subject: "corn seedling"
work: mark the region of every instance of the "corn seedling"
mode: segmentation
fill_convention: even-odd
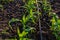
[[[30,30],[31,32],[31,30],[35,28],[28,27],[26,30],[26,22],[28,21],[27,18],[26,19],[24,15],[22,19],[22,20],[17,19],[13,18],[9,21],[9,25],[12,30],[12,28],[10,24],[12,22],[21,21],[23,25],[23,32],[21,34],[20,31],[19,27],[17,27],[17,35],[19,36],[19,40],[24,40],[29,38],[24,38],[24,36],[26,36]]]
[[[22,39],[26,34],[26,32],[24,30],[21,34],[20,31],[19,27],[17,27],[17,35],[19,36],[19,40],[23,40]],[[13,18],[9,21],[9,25],[11,29],[13,29],[10,24],[12,22],[21,21],[18,19]]]
[[[50,3],[46,0],[43,0],[42,8],[45,14],[47,13],[52,14],[53,18],[51,20],[52,24],[51,29],[52,30],[54,35],[55,35],[57,40],[60,40],[60,35],[59,37],[60,29],[60,19],[58,19],[58,15],[57,17],[56,13],[52,13],[51,10],[52,10],[51,7]]]
[[[34,6],[33,6],[35,1],[33,0],[29,0],[26,6],[26,8],[29,8],[27,9],[29,14],[27,16],[23,15],[22,20],[20,20],[12,18],[13,19],[9,21],[9,25],[11,26],[10,24],[11,22],[20,21],[23,25],[23,30],[21,34],[19,27],[17,27],[17,35],[19,36],[19,40],[30,40],[27,38],[23,38],[27,35],[28,35],[29,32],[34,29],[34,28],[27,25],[27,22],[33,20],[32,21],[32,22],[36,22],[34,20],[34,15],[33,10]],[[32,20],[30,20],[30,19],[31,19]],[[11,29],[12,29],[12,28],[11,27]]]
[[[51,19],[52,25],[51,30],[53,30],[53,34],[55,35],[57,40],[60,40],[60,35],[59,37],[60,31],[60,20],[56,14],[57,13],[53,13],[52,16],[53,16],[52,21]]]
[[[24,28],[22,33],[20,33],[20,30],[18,26],[17,29],[17,35],[19,36],[19,40],[24,40],[29,38],[24,38],[24,36],[26,36],[30,30],[35,29],[33,28],[27,28],[26,30],[26,24],[25,26],[26,20],[24,16],[23,17],[23,21],[22,19],[23,27]],[[21,21],[18,19],[13,18],[9,21],[9,25],[12,30],[12,28],[10,24],[12,22]]]

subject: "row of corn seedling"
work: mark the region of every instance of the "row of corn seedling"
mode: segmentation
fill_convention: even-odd
[[[22,27],[23,27],[23,30],[21,34],[19,27],[17,27],[17,34],[19,38],[19,40],[29,40],[29,38],[24,38],[25,36],[27,36],[32,29],[35,29],[28,25],[27,25],[28,22],[31,21],[31,22],[35,23],[35,18],[37,18],[37,16],[33,15],[37,13],[38,14],[39,13],[39,10],[34,12],[34,10],[33,9],[36,9],[36,6],[34,4],[36,4],[36,0],[28,0],[27,3],[25,4],[25,6],[24,6],[26,9],[28,13],[28,15],[26,16],[26,15],[23,15],[22,20],[17,19],[13,18],[9,21],[9,25],[11,28],[12,29],[11,25],[10,24],[12,22],[20,21],[22,23],[23,26]],[[52,21],[52,26],[51,26],[51,29],[54,31],[53,34],[56,36],[56,39],[60,40],[59,38],[60,38],[58,34],[59,33],[59,30],[60,30],[59,27],[60,24],[59,23],[60,20],[57,19],[56,17],[56,14],[53,14],[53,19],[52,19],[53,21]],[[51,6],[47,0],[44,0],[42,1],[42,5],[41,8],[43,12],[41,12],[42,15],[44,15],[44,14],[50,14],[51,13]],[[41,32],[41,26],[39,25],[40,26],[40,32]],[[41,36],[41,40],[42,40],[42,36]],[[40,18],[39,16],[38,16]],[[37,4],[38,5],[38,4]],[[37,12],[38,12],[38,13]],[[40,21],[39,21],[40,22]],[[40,23],[39,24],[40,24]],[[42,35],[42,34],[41,34]]]

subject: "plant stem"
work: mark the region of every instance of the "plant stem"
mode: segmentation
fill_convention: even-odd
[[[41,25],[40,16],[38,13],[39,24],[40,35],[41,39],[42,40],[42,34]],[[39,9],[38,0],[36,0],[37,10],[37,14],[38,12],[39,14]]]

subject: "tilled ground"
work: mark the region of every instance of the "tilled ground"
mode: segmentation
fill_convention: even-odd
[[[16,28],[13,23],[13,25],[14,27],[13,27],[13,30],[10,29],[8,23],[11,18],[18,18],[18,19],[21,19],[24,14],[23,12],[25,11],[24,8],[20,7],[24,5],[24,2],[18,0],[15,0],[14,2],[10,2],[11,3],[5,4],[3,3],[4,9],[2,10],[0,9],[0,36],[1,38],[14,38],[14,37],[17,37],[17,35],[16,35]],[[42,28],[43,31],[42,31],[42,34],[43,34],[43,40],[55,40],[55,37],[52,35],[51,31],[49,30],[49,26],[46,24],[46,22],[42,20],[42,22],[41,22],[43,25],[42,25],[43,27]],[[52,3],[52,8],[54,9],[51,11],[56,12],[60,18],[60,14],[59,13],[60,13],[60,1],[57,0],[57,1],[51,2]],[[39,36],[40,34],[39,34],[39,28],[37,27],[38,26],[38,22],[35,24],[36,32],[35,35],[36,37],[35,36],[36,40],[40,40],[40,36]],[[5,33],[4,31],[6,31]],[[50,23],[48,22],[48,23]],[[48,26],[46,27],[46,26]],[[8,32],[6,33],[6,32]],[[20,24],[20,23],[19,23]],[[4,32],[4,33],[3,32]]]

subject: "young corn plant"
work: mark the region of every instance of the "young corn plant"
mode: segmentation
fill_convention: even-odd
[[[57,15],[58,14],[54,13],[52,14],[53,18],[51,19],[52,25],[51,30],[53,30],[53,34],[54,34],[57,40],[60,40],[60,34],[59,36],[60,32],[60,20]]]
[[[60,30],[60,19],[58,19],[58,15],[57,17],[56,13],[52,13],[51,11],[51,9],[52,11],[51,6],[47,0],[43,0],[42,10],[45,12],[43,12],[44,14],[42,15],[49,13],[50,15],[51,13],[53,17],[51,20],[52,24],[51,29],[52,30],[54,35],[55,35],[57,40],[60,40],[60,34],[59,36]]]
[[[26,32],[24,33],[26,37],[27,34],[35,28],[28,26],[27,23],[29,21],[30,18],[29,17],[27,17],[24,15],[21,21],[22,24],[23,24],[23,32]],[[28,40],[27,38],[26,40]],[[26,34],[25,33],[26,33]],[[23,38],[22,39],[23,39]]]
[[[10,24],[12,22],[21,21],[21,22],[23,25],[23,32],[21,34],[19,27],[17,27],[17,34],[19,38],[19,40],[28,40],[28,38],[24,38],[30,31],[34,29],[35,28],[33,28],[29,26],[28,27],[29,28],[25,28],[27,27],[26,23],[27,22],[29,18],[25,18],[25,16],[23,16],[22,20],[17,19],[13,18],[9,21],[9,24],[10,28],[13,29],[11,25]]]
[[[24,31],[21,33],[20,34],[20,30],[18,26],[17,28],[17,33],[19,40],[24,40],[25,38],[24,37],[27,33],[28,35],[28,33]],[[13,29],[12,26],[13,25],[10,25],[12,22],[21,21],[18,19],[13,18],[9,21],[9,25],[12,30]]]
[[[19,27],[17,27],[17,35],[19,36],[19,40],[30,40],[27,38],[23,38],[28,35],[28,33],[34,29],[34,28],[27,25],[27,22],[30,21],[35,22],[34,19],[33,10],[33,6],[34,0],[29,0],[28,5],[27,3],[28,7],[27,5],[28,10],[27,8],[29,14],[27,16],[23,15],[22,20],[12,18],[9,22],[9,25],[12,30],[12,28],[10,24],[12,22],[20,21],[23,25],[23,30],[21,34]],[[31,2],[32,2],[32,3],[31,4]]]
[[[27,16],[23,15],[22,20],[12,18],[9,22],[9,26],[11,27],[12,30],[12,28],[10,24],[11,22],[20,21],[23,25],[23,32],[21,33],[19,29],[19,27],[17,27],[17,33],[19,37],[19,40],[26,40],[24,39],[28,40],[28,38],[23,38],[33,29],[35,29],[27,25],[27,22],[33,20],[32,21],[32,22],[36,22],[34,20],[33,10],[34,9],[30,8],[33,4],[31,4],[31,2],[32,0],[31,1],[29,0],[28,4],[29,2],[28,6],[29,4],[29,6],[27,10],[30,12],[28,12],[29,14]],[[30,19],[31,19],[32,20],[30,20]]]
[[[42,10],[45,12],[43,12],[44,14],[43,15],[48,13],[51,14],[52,14],[53,17],[51,20],[52,24],[51,29],[52,30],[54,35],[55,35],[57,40],[60,40],[60,35],[59,37],[60,29],[60,19],[58,19],[58,15],[57,17],[56,13],[52,13],[51,11],[51,9],[52,11],[51,6],[47,0],[43,0]],[[51,15],[49,15],[49,16],[50,16]]]
[[[27,25],[27,22],[31,21],[31,22],[35,23],[34,18],[34,14],[33,10],[34,6],[33,8],[34,3],[33,5],[34,1],[35,0],[29,0],[27,4],[25,6],[28,12],[28,15],[27,16],[23,15],[21,22],[23,25],[23,29],[26,33],[25,37],[31,30],[35,29],[32,27]],[[23,37],[22,39],[24,40]],[[28,40],[27,38],[26,40]],[[32,3],[31,4],[31,2],[32,2]]]
[[[29,40],[29,38],[24,38],[28,36],[26,35],[28,35],[30,31],[34,30],[35,28],[28,25],[27,24],[29,21],[35,23],[35,20],[36,16],[34,15],[36,12],[37,11],[33,12],[33,9],[35,9],[35,5],[34,5],[36,0],[28,0],[28,1],[25,6],[26,10],[28,11],[28,15],[27,16],[23,15],[22,20],[17,19],[13,18],[9,21],[9,25],[11,28],[12,29],[13,29],[10,24],[12,22],[20,21],[21,22],[23,26],[22,25],[23,29],[22,34],[20,31],[19,27],[17,27],[17,34],[19,38],[18,40]]]

